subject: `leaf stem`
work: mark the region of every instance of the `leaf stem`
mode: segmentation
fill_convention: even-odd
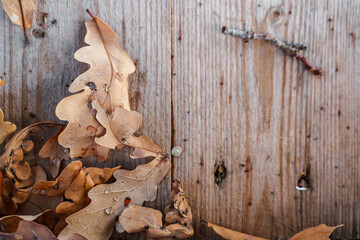
[[[94,16],[89,9],[86,9],[86,11],[95,21],[95,17]]]
[[[24,35],[25,40],[25,44],[29,44],[29,41],[27,36],[26,31],[25,19],[22,5],[22,1],[20,0],[18,0],[20,7],[22,22],[22,27]]]
[[[278,39],[274,36],[269,34],[258,33],[250,31],[244,31],[236,29],[227,28],[226,26],[222,26],[222,33],[226,35],[230,35],[241,38],[241,39],[246,40],[252,39],[255,40],[259,40],[261,39],[273,43],[276,47],[281,49],[286,52],[289,56],[294,57],[298,60],[303,63],[306,68],[311,71],[313,75],[322,75],[323,73],[321,68],[313,66],[307,61],[305,57],[298,53],[301,50],[306,50],[306,45],[298,43],[290,42],[286,42]]]

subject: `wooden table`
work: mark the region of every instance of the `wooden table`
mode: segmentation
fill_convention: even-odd
[[[4,110],[6,119],[15,122],[19,129],[35,122],[47,120],[57,120],[54,111],[58,102],[69,94],[67,85],[88,67],[73,58],[74,52],[84,45],[85,28],[84,21],[89,18],[84,9],[89,9],[112,27],[119,37],[119,44],[130,54],[136,65],[136,71],[131,77],[131,106],[143,115],[144,123],[140,132],[149,136],[168,153],[172,146],[180,145],[185,150],[181,157],[172,159],[173,168],[161,185],[156,203],[146,204],[161,209],[167,205],[171,179],[180,177],[193,211],[196,239],[215,239],[216,234],[199,223],[203,219],[239,231],[273,239],[285,239],[304,228],[324,223],[328,225],[345,224],[342,228],[335,231],[333,238],[360,238],[360,161],[359,157],[360,49],[360,1],[319,0],[283,1],[278,0],[196,1],[123,1],[113,0],[103,1],[37,0],[37,9],[32,28],[28,32],[30,44],[25,46],[21,28],[12,24],[4,11],[0,10],[0,74],[6,76],[7,84],[0,91],[0,107]],[[324,77],[314,76],[298,62],[270,44],[262,41],[245,41],[221,34],[222,25],[273,34],[282,39],[306,44],[309,49],[303,54],[312,62],[324,69]],[[102,165],[93,160],[88,163],[100,166],[113,166],[120,164],[129,170],[145,160],[134,161],[128,158],[129,150],[112,152],[108,161]],[[298,176],[305,166],[309,165],[311,190],[298,192],[295,188]],[[213,179],[216,165],[221,163],[227,168],[226,177],[218,187]],[[39,25],[45,12],[50,14],[50,19],[57,21],[44,30]],[[36,164],[48,165],[48,161],[37,159]]]

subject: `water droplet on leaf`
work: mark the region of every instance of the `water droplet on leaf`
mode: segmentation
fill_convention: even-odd
[[[112,207],[107,208],[105,209],[105,213],[109,215],[113,214],[113,210]]]

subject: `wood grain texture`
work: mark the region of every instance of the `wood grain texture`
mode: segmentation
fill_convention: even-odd
[[[359,109],[360,77],[358,68],[359,48],[359,20],[360,2],[322,1],[173,1],[172,20],[173,78],[172,82],[173,120],[173,145],[184,145],[185,153],[174,161],[173,177],[182,178],[193,208],[196,238],[211,239],[216,237],[211,230],[199,225],[199,218],[253,235],[275,239],[286,239],[302,229],[322,223],[330,225],[344,224],[343,228],[334,233],[334,238],[360,238],[359,169]],[[300,64],[266,42],[245,42],[233,37],[220,34],[223,25],[230,27],[270,33],[282,39],[304,43],[309,46],[304,56],[324,69],[325,76],[320,78],[313,76]],[[310,164],[312,190],[301,192],[295,190],[297,178],[306,163]],[[219,188],[214,184],[214,165],[223,161],[229,174]]]
[[[0,107],[4,110],[6,119],[14,122],[19,129],[35,122],[46,120],[53,120],[58,121],[55,115],[55,107],[60,100],[69,95],[68,87],[79,74],[87,70],[88,66],[76,61],[73,56],[76,50],[85,45],[84,40],[86,32],[84,21],[90,17],[85,10],[89,9],[111,27],[119,35],[119,45],[128,52],[136,65],[136,72],[130,76],[130,97],[131,107],[142,114],[144,123],[138,133],[147,135],[162,147],[163,152],[170,152],[171,136],[171,83],[171,63],[170,2],[155,1],[115,1],[50,1],[36,1],[37,7],[36,15],[37,21],[34,20],[33,27],[28,32],[30,44],[25,46],[21,28],[12,24],[3,10],[0,11],[0,29],[3,34],[0,37],[1,54],[0,61],[0,74],[6,73],[7,81],[5,87],[0,90]],[[93,165],[101,167],[107,167],[120,165],[126,169],[133,169],[140,163],[144,163],[149,160],[133,160],[129,159],[130,149],[119,151],[110,152],[109,160],[101,165],[93,159],[87,160],[85,165]],[[170,190],[171,172],[158,187],[158,197],[156,201],[147,205],[160,209],[164,208],[168,203],[167,197]],[[40,25],[43,13],[50,13],[50,21],[56,18],[56,24],[49,26],[45,31],[45,37],[36,38],[31,34],[34,29],[41,29]],[[49,166],[48,161],[37,159],[34,163]],[[35,113],[36,117],[30,117],[30,112]],[[118,235],[114,234],[113,238],[118,239]]]
[[[129,52],[137,67],[130,84],[131,107],[143,114],[144,124],[139,132],[150,136],[167,153],[172,146],[179,145],[185,150],[181,157],[173,159],[173,168],[159,188],[158,200],[148,205],[161,209],[167,204],[171,178],[180,177],[194,214],[195,239],[218,239],[213,232],[200,224],[199,220],[203,219],[242,232],[272,239],[286,239],[302,229],[322,223],[333,225],[344,224],[343,228],[336,230],[332,236],[336,238],[360,238],[360,184],[359,133],[360,71],[358,67],[360,54],[360,1],[297,0],[283,1],[278,0],[188,1],[129,1],[121,0],[95,1],[51,1],[37,0],[37,9],[32,28],[28,32],[30,44],[24,45],[21,28],[12,24],[2,9],[0,13],[0,75],[5,75],[7,82],[0,90],[0,106],[4,111],[6,119],[15,122],[19,129],[35,122],[46,120],[57,120],[54,111],[58,101],[69,95],[67,85],[88,67],[73,59],[74,52],[84,45],[86,8],[90,9],[112,28],[119,35],[119,45]],[[220,34],[223,24],[230,27],[270,33],[282,39],[306,44],[309,48],[304,54],[311,62],[323,68],[326,75],[320,78],[313,76],[299,63],[268,43],[261,41],[245,41]],[[128,158],[129,150],[112,152],[108,161],[102,165],[88,159],[87,165],[112,166],[119,164],[130,170],[145,160],[133,161]],[[300,192],[295,189],[298,174],[304,169],[305,163],[310,165],[311,190]],[[42,13],[49,13],[57,22],[45,30],[45,37],[35,38],[31,31],[40,28]],[[222,162],[227,168],[227,176],[219,187],[214,182],[214,165]],[[36,158],[33,163],[48,165],[46,161]],[[114,234],[113,239],[136,237]]]

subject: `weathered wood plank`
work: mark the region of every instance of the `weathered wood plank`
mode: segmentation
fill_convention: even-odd
[[[37,121],[57,120],[53,110],[62,97],[69,96],[66,85],[88,67],[73,58],[74,51],[84,45],[86,8],[91,9],[118,33],[121,45],[135,61],[138,70],[131,76],[131,106],[144,115],[144,125],[140,132],[148,135],[168,153],[172,144],[184,146],[184,155],[174,160],[173,177],[181,178],[192,207],[196,233],[194,238],[213,239],[217,236],[199,224],[199,219],[205,219],[236,230],[273,239],[286,238],[306,227],[324,223],[330,225],[345,224],[343,228],[334,233],[335,238],[360,238],[359,131],[360,70],[356,68],[359,63],[359,24],[360,3],[356,1],[264,1],[241,0],[235,1],[93,1],[37,1],[37,10],[33,28],[29,31],[30,45],[24,46],[21,28],[12,24],[4,12],[0,10],[0,47],[2,55],[0,59],[0,74],[6,73],[7,83],[0,91],[0,106],[4,111],[7,119],[16,123],[19,129]],[[326,75],[321,78],[313,77],[298,63],[270,45],[261,41],[245,43],[238,39],[220,34],[222,25],[275,34],[280,38],[308,44],[307,58],[324,69]],[[145,161],[132,161],[127,157],[129,150],[113,152],[107,164],[89,163],[102,166],[121,164],[130,169]],[[312,191],[300,192],[295,190],[297,177],[306,163],[310,164]],[[38,29],[43,12],[49,13],[58,22],[45,30],[45,38],[35,38],[31,33],[33,29]],[[171,177],[170,173],[160,187],[158,200],[150,206],[162,209],[166,204]],[[214,165],[223,161],[228,170],[226,178],[218,188],[214,182]],[[36,159],[36,164],[45,164],[43,160]]]
[[[78,75],[87,69],[86,65],[76,61],[73,56],[76,50],[85,45],[83,40],[86,33],[84,22],[89,17],[85,10],[89,8],[114,30],[119,35],[119,45],[126,50],[133,59],[136,65],[136,72],[130,77],[131,81],[130,87],[131,107],[142,114],[144,123],[139,132],[148,136],[161,146],[164,152],[170,152],[171,134],[171,101],[170,90],[171,66],[170,3],[161,1],[92,1],[36,1],[37,7],[36,15],[38,22],[34,21],[32,29],[28,30],[30,45],[24,46],[21,28],[12,24],[3,10],[0,11],[0,44],[1,48],[0,69],[1,74],[6,73],[7,82],[4,88],[0,89],[0,106],[4,111],[7,119],[15,122],[19,129],[35,122],[47,120],[57,120],[54,112],[57,104],[62,98],[69,95],[68,86]],[[142,160],[132,161],[128,156],[131,150],[111,152],[108,162],[100,164],[93,160],[86,163],[99,166],[114,166],[119,164],[128,169],[133,169],[137,164],[146,162]],[[157,201],[148,205],[162,210],[168,202],[167,197],[170,190],[171,172],[159,186]],[[33,29],[42,29],[39,25],[43,13],[49,13],[57,22],[46,29],[44,38],[36,38],[31,34]],[[37,164],[44,164],[44,160],[37,160]],[[30,117],[30,112],[35,113],[36,117]]]
[[[359,144],[359,71],[357,67],[359,55],[359,2],[322,1],[173,1],[172,12],[173,86],[172,97],[174,130],[173,145],[181,144],[185,150],[184,154],[174,162],[173,176],[182,178],[194,212],[194,221],[197,232],[196,238],[215,238],[210,231],[199,225],[200,218],[240,231],[274,239],[288,237],[304,228],[322,223],[331,225],[346,224],[334,234],[335,238],[360,238],[359,189],[359,157],[357,148]],[[220,34],[222,25],[274,34],[280,38],[307,44],[309,50],[304,54],[310,61],[322,66],[326,76],[319,78],[312,76],[297,62],[265,42],[246,42]],[[295,191],[297,177],[308,161],[310,165],[312,190],[304,192]],[[228,170],[227,179],[218,188],[214,182],[214,164],[223,161]]]

